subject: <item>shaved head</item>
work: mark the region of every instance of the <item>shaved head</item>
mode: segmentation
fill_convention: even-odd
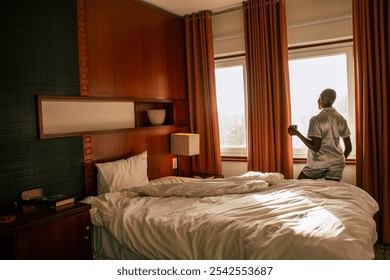
[[[320,97],[323,103],[324,103],[328,106],[331,106],[333,104],[336,99],[336,91],[332,89],[326,89],[321,92]]]

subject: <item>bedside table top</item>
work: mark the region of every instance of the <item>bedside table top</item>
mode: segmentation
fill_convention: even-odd
[[[0,237],[10,235],[22,230],[42,224],[57,220],[66,217],[74,215],[88,211],[92,207],[88,204],[79,202],[75,202],[56,208],[58,209],[43,208],[37,207],[33,204],[27,204],[21,205],[0,211],[0,216],[12,216],[16,218],[8,222],[0,223]]]

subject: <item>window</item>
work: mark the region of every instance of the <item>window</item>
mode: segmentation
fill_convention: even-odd
[[[353,146],[351,157],[355,155],[354,103],[353,64],[353,55],[352,44],[347,45],[326,46],[289,51],[289,67],[290,83],[292,122],[298,125],[298,129],[302,134],[306,135],[308,128],[310,118],[314,115],[318,114],[317,99],[322,90],[326,88],[332,88],[336,90],[337,94],[336,102],[333,106],[346,118],[351,131],[351,138]],[[307,148],[298,137],[293,137],[293,142],[294,158],[306,158],[307,154]]]
[[[241,57],[239,58],[217,60],[215,70],[216,80],[217,102],[220,138],[221,156],[247,156],[246,106],[245,65],[245,58]]]

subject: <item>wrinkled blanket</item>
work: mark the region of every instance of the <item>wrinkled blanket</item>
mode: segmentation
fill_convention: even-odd
[[[138,255],[151,259],[370,259],[374,258],[373,246],[377,237],[373,216],[378,210],[378,204],[363,190],[353,185],[331,181],[297,180],[284,180],[281,175],[275,174],[267,179],[265,174],[248,173],[241,176],[222,180],[202,180],[186,183],[176,183],[155,185],[151,184],[116,193],[109,193],[95,197],[88,197],[85,201],[92,205],[91,214],[93,225],[105,227],[121,245]],[[217,182],[221,182],[221,186],[217,187]]]
[[[228,194],[237,194],[250,193],[264,190],[270,185],[283,181],[283,175],[279,173],[248,173],[244,176],[239,176],[227,178],[199,180],[192,180],[183,184],[182,182],[157,185],[150,184],[146,185],[133,187],[128,190],[134,194],[134,195],[162,197],[176,196],[195,197],[216,196]]]

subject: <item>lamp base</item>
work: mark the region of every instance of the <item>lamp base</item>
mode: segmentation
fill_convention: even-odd
[[[177,155],[177,176],[181,176],[180,165],[180,157],[181,156]]]

